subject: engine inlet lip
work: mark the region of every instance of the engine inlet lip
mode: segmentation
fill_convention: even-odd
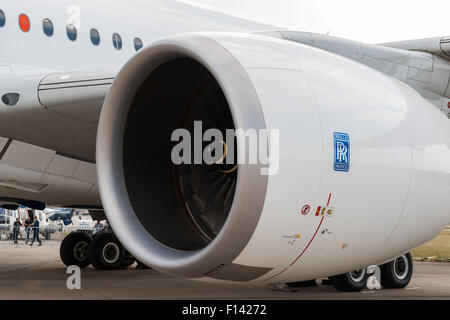
[[[161,244],[148,233],[139,221],[135,214],[127,192],[125,178],[123,172],[123,139],[128,112],[134,97],[142,83],[159,65],[174,59],[187,57],[195,60],[204,66],[218,82],[228,102],[236,129],[266,129],[266,124],[257,94],[244,68],[230,52],[213,39],[214,34],[206,35],[192,34],[171,37],[159,41],[143,49],[130,60],[119,73],[104,103],[100,119],[97,138],[97,171],[100,195],[110,223],[118,238],[128,251],[144,263],[160,271],[179,276],[190,278],[199,278],[218,265],[227,265],[233,262],[246,246],[252,237],[260,218],[264,204],[267,189],[268,177],[260,174],[262,165],[239,165],[235,196],[226,223],[215,239],[203,249],[195,251],[182,251],[169,248]],[[238,139],[238,145],[243,142]]]

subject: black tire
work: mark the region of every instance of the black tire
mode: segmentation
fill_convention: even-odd
[[[91,243],[92,239],[84,233],[74,232],[66,236],[62,242],[60,248],[60,257],[62,262],[67,266],[76,265],[81,268],[85,268],[90,264],[87,253],[89,244]]]
[[[121,267],[122,269],[126,269],[132,265],[136,262],[136,260],[126,249],[125,252],[124,258],[123,258]]]
[[[112,233],[101,233],[96,236],[93,240],[89,246],[88,251],[88,258],[91,263],[96,269],[101,270],[109,270],[124,269],[124,260],[126,251],[122,245]]]
[[[380,266],[381,274],[381,284],[384,288],[391,289],[405,288],[409,284],[412,277],[413,269],[413,263],[412,258],[410,253],[407,253],[396,259],[390,262]]]
[[[350,272],[343,274],[329,277],[330,281],[337,290],[347,292],[355,292],[363,290],[367,284],[368,275],[365,268],[357,271]]]

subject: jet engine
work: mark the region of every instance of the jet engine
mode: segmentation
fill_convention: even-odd
[[[174,36],[160,40],[141,50],[120,71],[106,98],[100,119],[97,141],[97,165],[100,194],[109,222],[126,249],[139,260],[157,270],[180,277],[213,281],[248,282],[258,283],[299,281],[334,275],[389,261],[436,236],[450,221],[450,123],[446,117],[410,87],[361,64],[313,47],[258,35],[230,33],[194,33]],[[231,140],[219,141],[228,152],[236,151],[232,161],[174,163],[172,155],[177,143],[173,138],[174,131],[181,128],[192,134],[191,145],[207,150],[206,130],[217,129],[225,136],[227,130],[240,131]],[[254,156],[249,142],[256,132],[260,155],[265,155],[270,161]],[[260,132],[272,132],[268,137],[260,137]],[[195,126],[202,123],[201,133]]]

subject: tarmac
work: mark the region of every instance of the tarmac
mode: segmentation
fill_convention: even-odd
[[[412,281],[406,289],[366,291],[354,293],[347,293],[337,292],[332,286],[320,285],[316,287],[300,288],[295,292],[272,291],[264,287],[249,285],[238,286],[206,283],[170,277],[152,270],[135,270],[133,265],[128,270],[106,271],[99,271],[89,267],[81,270],[81,290],[69,290],[66,283],[70,274],[66,274],[67,268],[59,259],[59,242],[49,243],[39,247],[35,244],[32,248],[23,244],[15,245],[2,241],[0,245],[0,300],[39,300],[43,299],[68,300],[116,300],[176,300],[193,299],[262,300],[266,299],[275,300],[290,300],[301,299],[305,300],[338,299],[342,300],[351,299],[377,299],[388,300],[397,299],[401,300],[416,299],[441,299],[450,300],[450,263],[415,262]]]

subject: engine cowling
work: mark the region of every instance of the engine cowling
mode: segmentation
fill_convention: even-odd
[[[97,163],[100,194],[110,223],[120,241],[138,259],[159,271],[186,278],[240,282],[298,281],[334,275],[388,261],[431,239],[441,231],[449,221],[450,193],[450,126],[447,118],[409,87],[372,69],[333,54],[303,45],[257,35],[207,33],[179,35],[160,40],[142,50],[127,63],[118,75],[105,101],[100,120],[97,143]],[[174,165],[171,160],[172,134],[178,127],[191,127],[193,120],[202,120],[210,127],[247,130],[252,129],[279,130],[279,144],[268,144],[267,154],[279,147],[279,163],[276,174],[262,175],[266,165],[259,160],[254,164],[243,164],[230,168],[218,166],[188,167]],[[334,133],[343,133],[349,140],[349,171],[335,171],[336,143]],[[238,152],[249,152],[244,138],[237,136],[236,143]]]

